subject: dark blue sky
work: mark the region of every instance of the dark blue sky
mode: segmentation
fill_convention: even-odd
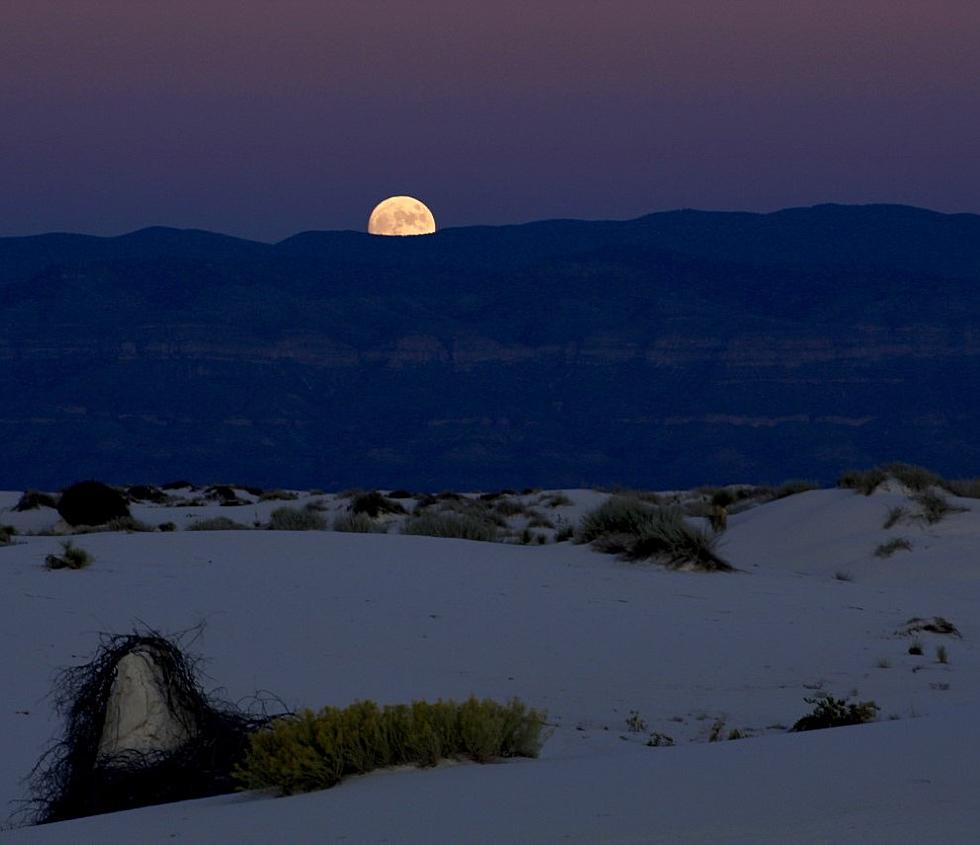
[[[428,202],[441,226],[518,222],[549,217],[622,218],[675,207],[760,210],[822,202],[905,202],[947,211],[980,211],[980,4],[974,0],[534,0],[502,0],[482,6],[460,0],[333,2],[329,0],[216,0],[149,2],[142,0],[10,0],[0,7],[0,235],[68,230],[110,235],[153,224],[206,228],[271,241],[308,228],[364,228],[372,204],[389,194],[411,193]]]

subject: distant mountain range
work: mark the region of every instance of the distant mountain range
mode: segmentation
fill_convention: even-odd
[[[517,226],[448,229],[422,238],[380,238],[352,232],[308,232],[271,245],[204,232],[153,228],[114,238],[62,234],[0,239],[0,487],[57,487],[88,476],[118,482],[193,480],[329,488],[357,485],[431,489],[615,484],[664,487],[805,477],[828,481],[846,468],[895,459],[919,462],[954,476],[980,473],[980,216],[942,214],[901,206],[822,206],[763,214],[677,211],[621,222],[549,221]]]

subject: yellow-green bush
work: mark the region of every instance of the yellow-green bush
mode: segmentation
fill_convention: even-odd
[[[380,707],[372,701],[357,702],[344,709],[326,707],[318,713],[308,710],[273,721],[268,727],[252,735],[248,751],[235,776],[245,789],[273,788],[288,794],[332,787],[347,775],[360,774],[386,766],[409,764],[431,766],[446,758],[468,758],[481,763],[504,757],[536,757],[539,753],[545,713],[529,708],[515,698],[507,705],[472,697],[461,704],[450,700]]]

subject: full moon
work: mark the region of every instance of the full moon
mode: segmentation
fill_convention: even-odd
[[[405,236],[433,234],[436,230],[435,219],[428,207],[418,199],[408,196],[392,196],[380,202],[371,213],[368,224],[369,233],[375,235],[384,235]]]

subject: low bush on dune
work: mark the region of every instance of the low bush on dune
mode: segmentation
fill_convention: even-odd
[[[0,546],[12,544],[13,538],[17,532],[16,528],[13,526],[0,524]]]
[[[293,531],[326,530],[327,526],[325,519],[318,513],[311,510],[286,507],[275,509],[270,516],[269,528],[272,530]]]
[[[196,531],[242,530],[248,530],[248,526],[239,523],[227,517],[216,517],[214,518],[202,519],[196,520],[189,525],[187,530]]]
[[[955,496],[966,498],[976,498],[980,499],[980,478],[974,478],[970,479],[949,480],[945,484],[946,489]]]
[[[797,732],[863,724],[875,721],[879,708],[875,701],[856,702],[848,703],[846,699],[836,699],[827,693],[811,698],[805,698],[804,701],[814,705],[813,711],[798,720],[790,730]]]
[[[337,516],[332,527],[334,531],[348,533],[386,533],[386,527],[376,522],[367,515],[362,513],[345,513]]]
[[[298,494],[294,492],[275,489],[277,490],[263,491],[257,494],[259,501],[294,501],[299,498]]]
[[[774,501],[780,499],[806,492],[820,489],[820,485],[813,481],[799,479],[795,479],[784,482],[773,491],[771,497]]]
[[[333,787],[348,775],[362,774],[382,767],[410,764],[432,766],[444,759],[468,759],[483,763],[507,757],[536,757],[540,751],[545,713],[528,708],[516,698],[506,705],[489,700],[470,699],[462,703],[440,700],[433,703],[418,700],[410,705],[390,705],[382,708],[370,701],[357,702],[344,709],[326,708],[318,713],[309,710],[273,721],[268,727],[253,734],[245,758],[236,773],[240,786],[247,789],[275,789],[284,795]]]
[[[426,511],[410,517],[403,525],[401,533],[409,535],[440,537],[493,542],[497,540],[497,526],[493,521],[469,514],[450,510],[446,511]]]
[[[373,491],[366,493],[360,494],[353,497],[350,506],[351,514],[363,514],[373,519],[383,514],[405,514],[406,510],[402,504],[387,497],[377,491]]]
[[[65,522],[74,527],[82,525],[95,526],[103,525],[111,520],[130,516],[127,500],[120,492],[105,484],[97,481],[84,481],[73,485],[63,491],[57,506],[59,514]]]
[[[624,559],[634,561],[653,560],[671,568],[688,568],[706,571],[732,571],[733,567],[716,554],[717,536],[693,526],[685,520],[683,512],[678,507],[656,507],[628,497],[614,496],[583,518],[576,534],[576,542],[589,543],[599,551],[618,554]]]
[[[953,513],[965,512],[965,508],[952,505],[944,496],[932,490],[928,490],[912,497],[913,501],[919,506],[919,511],[915,516],[930,525],[940,522],[947,516]]]
[[[136,485],[128,487],[125,493],[131,502],[151,502],[157,504],[163,504],[170,501],[170,497],[160,489],[149,485]]]
[[[34,490],[28,490],[23,493],[17,503],[14,507],[14,511],[21,512],[38,509],[44,507],[55,509],[57,508],[57,498],[49,494]]]
[[[893,478],[913,493],[922,493],[933,487],[946,485],[946,483],[941,476],[923,467],[904,463],[897,462],[878,466],[868,470],[854,470],[844,473],[838,480],[838,486],[842,488],[853,489],[868,496],[888,479]]]

